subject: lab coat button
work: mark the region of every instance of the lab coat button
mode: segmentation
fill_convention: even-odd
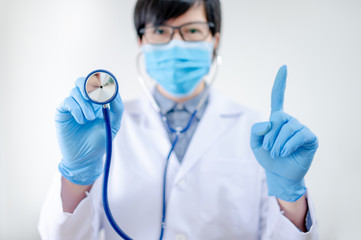
[[[176,110],[184,110],[184,105],[179,103],[179,105],[178,103],[175,107]]]
[[[177,234],[175,240],[186,240],[186,236],[183,234]]]
[[[183,188],[184,188],[185,184],[185,180],[183,179],[178,182],[178,187]]]

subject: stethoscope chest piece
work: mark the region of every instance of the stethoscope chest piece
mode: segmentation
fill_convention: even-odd
[[[105,105],[111,102],[116,96],[118,92],[118,83],[116,79],[113,74],[105,70],[100,69],[92,72],[87,76],[85,82],[84,87],[86,95],[90,101],[96,104]]]

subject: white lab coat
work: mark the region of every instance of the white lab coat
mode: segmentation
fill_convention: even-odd
[[[275,198],[268,196],[264,172],[254,157],[250,148],[250,131],[252,124],[260,120],[259,116],[249,109],[234,103],[212,90],[209,97],[209,104],[192,139],[181,165],[174,154],[171,155],[167,178],[167,210],[164,240],[237,240],[269,240],[318,239],[317,226],[312,206],[309,204],[313,225],[308,233],[302,233],[282,214]],[[167,133],[159,117],[145,97],[134,101],[126,103],[121,128],[114,140],[112,162],[109,184],[109,201],[113,216],[120,227],[135,240],[154,240],[159,238],[162,208],[162,180],[166,157],[171,147]],[[39,229],[42,239],[98,239],[99,230],[103,229],[106,239],[120,239],[112,229],[105,216],[101,201],[102,177],[97,180],[87,197],[81,201],[73,214],[63,213],[60,195],[60,175],[57,175],[42,210],[39,225]]]

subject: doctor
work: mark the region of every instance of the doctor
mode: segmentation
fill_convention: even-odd
[[[270,119],[265,122],[252,110],[232,102],[211,88],[202,106],[191,121],[190,128],[181,135],[169,160],[166,183],[166,214],[163,239],[185,240],[246,239],[280,240],[301,239],[318,239],[317,225],[304,182],[304,177],[310,166],[318,146],[317,138],[307,127],[283,111],[283,106],[287,69],[284,65],[277,74],[272,93]],[[152,95],[173,128],[185,127],[208,86],[203,79],[209,71],[219,44],[221,28],[221,10],[219,0],[138,0],[134,14],[134,21],[148,75],[157,82]],[[38,229],[43,239],[97,239],[102,229],[106,239],[120,239],[108,223],[101,202],[101,178],[105,148],[105,134],[100,107],[90,103],[83,91],[84,78],[79,78],[70,94],[57,109],[56,124],[59,143],[63,157],[59,165],[59,175],[55,179],[42,210]],[[137,240],[159,239],[162,219],[162,195],[163,173],[171,144],[177,135],[170,131],[145,97],[123,104],[119,96],[111,103],[113,143],[112,163],[109,181],[109,200],[111,209],[116,222],[128,235]]]

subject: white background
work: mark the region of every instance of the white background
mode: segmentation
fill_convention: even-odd
[[[244,0],[223,0],[223,33],[220,53],[223,57],[223,65],[215,86],[237,102],[252,107],[268,115],[270,110],[270,94],[276,72],[281,65],[287,64],[289,72],[284,109],[312,129],[319,136],[320,147],[306,180],[316,208],[322,239],[359,239],[360,213],[361,159],[360,155],[361,63],[361,2],[357,0]],[[123,99],[127,100],[143,94],[137,81],[134,62],[138,49],[132,18],[134,0],[78,1],[0,0],[0,211],[0,240],[40,239],[36,228],[40,209],[61,156],[55,136],[54,115],[56,107],[69,93],[77,77],[84,76],[92,70],[102,68],[112,71],[120,82],[120,93]]]

